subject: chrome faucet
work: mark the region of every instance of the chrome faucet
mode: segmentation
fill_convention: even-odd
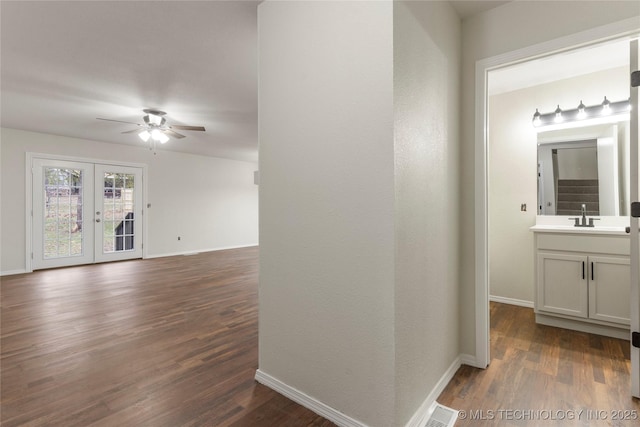
[[[599,220],[599,218],[589,218],[588,222],[587,223],[586,208],[586,204],[582,204],[581,207],[581,217],[568,218],[571,220],[575,220],[574,225],[576,227],[595,227],[594,222],[595,220]]]

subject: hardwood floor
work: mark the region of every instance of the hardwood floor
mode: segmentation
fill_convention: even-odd
[[[1,426],[151,426],[155,427],[200,426],[329,426],[333,424],[254,381],[258,358],[257,291],[257,247],[184,256],[132,261],[41,271],[26,275],[6,276],[1,279]]]
[[[305,426],[329,427],[335,425],[253,380],[258,358],[257,280],[258,248],[250,248],[193,255],[50,270],[1,278],[1,355],[1,426],[149,426],[153,427],[204,426],[228,427]],[[455,426],[638,426],[640,420],[612,420],[617,415],[640,414],[640,401],[629,399],[629,344],[625,341],[537,325],[531,309],[491,303],[492,363],[486,371],[463,366],[438,399],[440,403],[465,411],[465,419],[460,418]],[[540,419],[563,414],[573,420]]]
[[[464,411],[455,426],[640,426],[640,400],[630,398],[630,382],[629,343],[626,341],[535,324],[533,309],[491,302],[491,365],[485,370],[462,366],[438,399],[439,403]]]

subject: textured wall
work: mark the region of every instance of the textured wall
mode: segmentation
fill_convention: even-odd
[[[459,331],[458,293],[459,287],[459,151],[461,30],[459,18],[448,2],[394,2],[394,94],[396,223],[396,277],[395,292],[396,344],[396,426],[405,425],[459,353],[458,339]]]
[[[371,426],[405,426],[459,354],[458,269],[459,134],[460,22],[449,2],[265,2],[260,7],[260,154],[261,188],[260,370],[336,409]]]
[[[260,345],[259,370],[356,419],[372,426],[393,426],[393,308],[394,250],[393,221],[394,194],[393,179],[393,111],[392,2],[286,2],[272,1],[259,5],[260,72],[259,106],[260,118]]]

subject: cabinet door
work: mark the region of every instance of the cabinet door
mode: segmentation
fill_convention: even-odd
[[[539,252],[537,256],[537,286],[538,291],[536,308],[541,311],[549,312],[584,318],[588,318],[588,291],[587,268],[587,257],[579,255]]]
[[[615,257],[589,256],[589,318],[628,325],[630,325],[630,265],[629,258],[621,257]]]

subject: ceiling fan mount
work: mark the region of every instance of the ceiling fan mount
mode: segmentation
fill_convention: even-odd
[[[150,126],[161,127],[167,121],[164,117],[166,114],[166,112],[150,109],[144,109],[143,111],[146,115],[142,117],[146,124]]]
[[[111,121],[114,122],[130,124],[138,126],[137,128],[132,130],[121,132],[122,134],[135,133],[145,142],[149,141],[150,147],[154,152],[157,141],[164,145],[170,138],[181,139],[186,137],[174,130],[193,131],[205,131],[204,126],[167,125],[165,116],[167,113],[163,111],[152,109],[143,109],[144,114],[143,118],[144,124],[117,120],[101,118],[97,120]]]
[[[159,116],[163,116],[166,115],[166,112],[158,110],[150,109],[143,109],[142,111],[147,114],[151,114]]]

